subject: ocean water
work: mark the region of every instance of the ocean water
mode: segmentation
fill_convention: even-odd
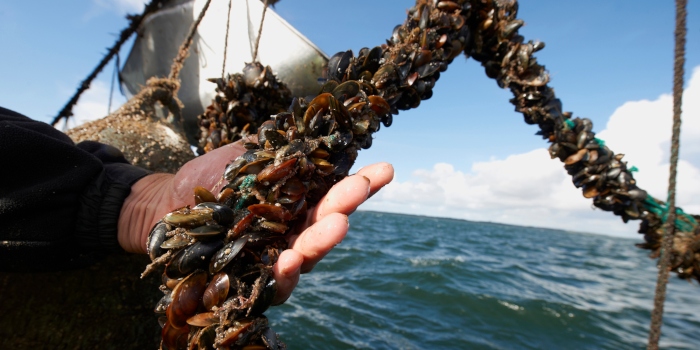
[[[636,240],[535,228],[372,212],[357,212],[350,217],[351,229],[346,239],[339,245],[310,273],[302,276],[299,285],[288,302],[267,312],[272,325],[291,349],[636,349],[645,348],[656,279],[655,263],[647,257],[648,252],[635,247]],[[666,349],[700,349],[700,286],[679,280],[674,276],[669,283],[661,346]]]

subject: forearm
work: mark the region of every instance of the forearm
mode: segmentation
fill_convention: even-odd
[[[119,151],[114,148],[94,142],[88,142],[75,145],[66,135],[46,124],[0,107],[0,161],[7,167],[0,174],[0,270],[54,270],[85,266],[106,253],[121,250],[117,238],[117,224],[122,204],[129,193],[131,185],[149,172],[128,164]]]

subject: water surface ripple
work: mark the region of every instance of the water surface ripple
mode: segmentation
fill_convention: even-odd
[[[639,349],[645,347],[656,278],[655,263],[647,258],[647,252],[634,247],[635,240],[536,228],[371,212],[357,212],[350,217],[351,227],[348,237],[308,274],[304,275],[290,300],[268,312],[273,328],[280,333],[290,349],[565,349]],[[669,285],[661,346],[666,349],[700,349],[700,286],[672,278]]]

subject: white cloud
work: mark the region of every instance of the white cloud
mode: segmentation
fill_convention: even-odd
[[[546,149],[542,148],[525,153],[513,155],[501,160],[474,163],[468,173],[456,171],[451,164],[439,163],[429,170],[421,169],[414,171],[411,181],[392,182],[364,205],[363,209],[460,218],[479,221],[489,221],[521,225],[557,228],[567,230],[639,237],[636,233],[638,221],[625,225],[612,213],[592,209],[592,201],[582,197],[580,190],[575,188],[559,160],[551,160]],[[671,131],[672,95],[665,94],[653,101],[648,100],[627,102],[614,112],[604,130],[597,134],[613,151],[626,154],[624,160],[640,169],[634,176],[640,186],[658,199],[665,199],[667,189]],[[700,67],[696,67],[684,93],[681,158],[677,180],[677,204],[690,213],[700,213],[700,190],[700,118],[700,99],[694,98],[700,95]]]

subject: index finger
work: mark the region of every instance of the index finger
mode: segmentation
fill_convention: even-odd
[[[392,165],[388,163],[377,163],[362,168],[354,175],[350,176],[333,186],[329,192],[325,195],[309,215],[307,223],[309,225],[319,221],[328,214],[333,213],[351,214],[357,207],[391,181],[394,175],[394,170]],[[368,192],[365,192],[367,188],[367,181],[369,181]]]

